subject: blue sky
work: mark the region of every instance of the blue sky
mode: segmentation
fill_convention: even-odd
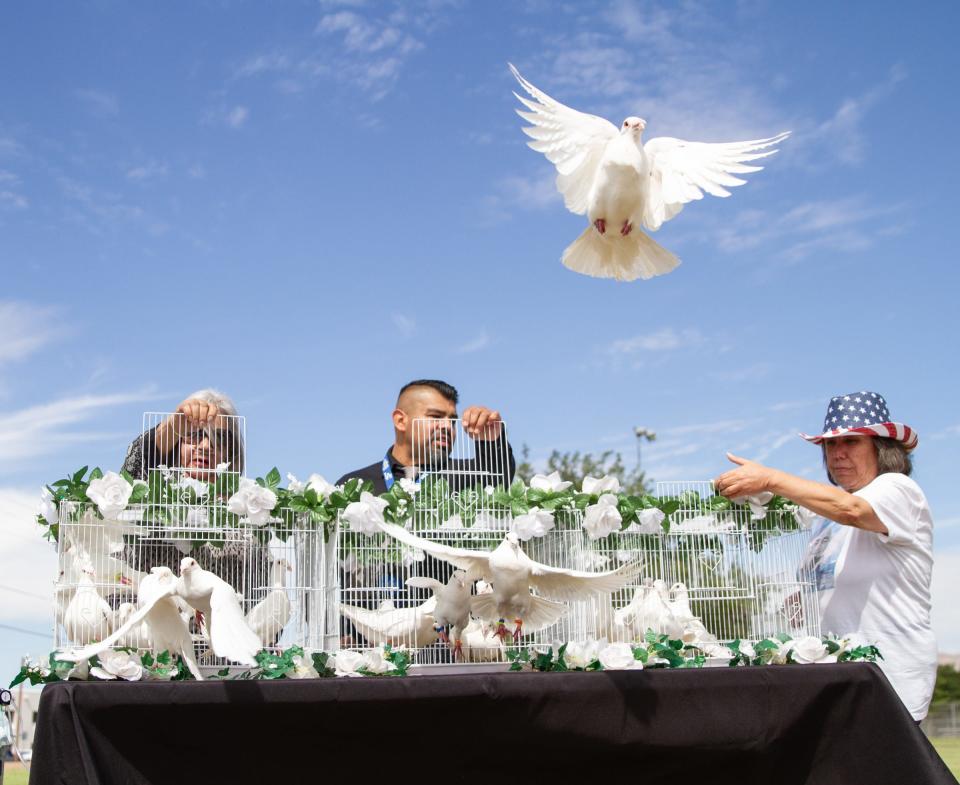
[[[390,437],[388,416],[398,387],[412,377],[442,377],[459,386],[464,401],[501,408],[515,441],[540,460],[553,449],[634,453],[633,426],[651,427],[660,437],[644,449],[644,465],[656,480],[707,479],[725,469],[725,449],[819,478],[819,452],[793,435],[819,426],[830,395],[874,389],[921,435],[915,475],[930,499],[936,523],[935,623],[943,650],[960,650],[960,612],[950,605],[960,576],[960,505],[953,476],[960,439],[956,345],[958,331],[955,198],[957,102],[950,81],[960,65],[952,35],[960,13],[955,3],[927,4],[906,14],[894,3],[744,3],[375,3],[19,4],[0,12],[0,586],[0,624],[46,631],[53,556],[30,523],[39,486],[85,463],[117,468],[145,410],[169,410],[196,387],[217,386],[230,393],[247,419],[251,469],[335,476],[380,457]],[[585,224],[561,205],[548,162],[525,146],[507,61],[556,99],[616,122],[633,113],[647,119],[646,139],[664,135],[708,142],[752,139],[792,130],[780,153],[729,198],[695,202],[655,236],[684,261],[667,277],[625,285],[578,276],[560,265],[559,256]],[[0,628],[0,673],[12,672],[21,653],[46,653],[47,641]]]

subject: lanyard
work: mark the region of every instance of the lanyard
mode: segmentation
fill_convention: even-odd
[[[386,488],[389,492],[395,481],[391,463],[391,453],[389,448],[382,461],[381,467],[382,473]],[[418,488],[422,479],[426,476],[427,472],[423,470],[419,470],[415,481]]]
[[[389,448],[382,461],[382,473],[387,490],[390,490],[395,481],[394,475],[391,466],[390,456],[391,456]]]

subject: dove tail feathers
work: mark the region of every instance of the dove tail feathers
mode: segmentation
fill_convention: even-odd
[[[681,263],[679,259],[637,228],[625,237],[614,231],[601,235],[593,226],[589,226],[564,252],[562,259],[563,264],[573,271],[594,277],[611,278],[624,281],[630,281],[640,278],[646,279],[669,272]]]

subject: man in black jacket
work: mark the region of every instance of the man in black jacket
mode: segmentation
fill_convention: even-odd
[[[372,480],[375,494],[382,494],[401,478],[416,480],[423,474],[434,474],[447,478],[453,491],[476,486],[501,485],[508,486],[512,481],[516,466],[512,450],[507,442],[500,413],[483,406],[471,406],[464,410],[461,420],[464,431],[474,440],[474,457],[470,459],[450,458],[454,446],[455,430],[449,421],[457,419],[458,392],[455,388],[443,381],[424,379],[411,382],[401,388],[392,417],[395,435],[394,443],[380,460],[368,466],[346,473],[337,482],[338,486],[352,478]]]

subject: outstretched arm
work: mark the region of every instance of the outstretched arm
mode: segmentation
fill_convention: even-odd
[[[838,523],[887,535],[888,530],[869,503],[864,499],[837,487],[803,478],[727,453],[728,459],[739,466],[715,478],[714,484],[718,493],[728,498],[736,498],[769,491],[782,496],[828,519]]]

